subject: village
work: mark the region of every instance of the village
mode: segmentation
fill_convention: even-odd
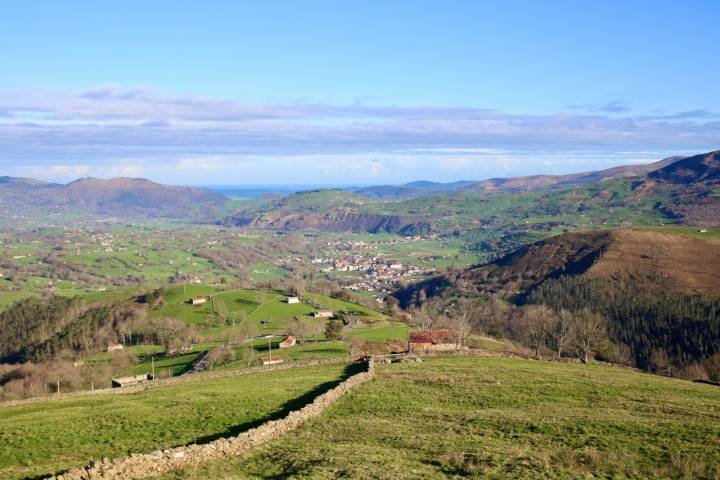
[[[342,284],[343,288],[356,292],[370,292],[380,302],[401,283],[416,280],[422,277],[437,272],[437,268],[422,265],[428,259],[432,260],[436,257],[416,258],[414,263],[403,263],[394,255],[385,251],[394,248],[407,248],[416,242],[426,241],[436,239],[436,235],[428,236],[398,237],[383,238],[370,241],[347,239],[335,239],[322,242],[317,245],[317,250],[306,258],[295,256],[282,257],[273,263],[277,266],[284,267],[294,264],[309,264],[320,272],[329,275]]]

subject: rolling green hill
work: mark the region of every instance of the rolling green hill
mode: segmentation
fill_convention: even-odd
[[[301,406],[317,394],[334,386],[345,374],[345,364],[339,364],[190,382],[157,388],[134,394],[103,394],[82,396],[63,400],[38,402],[19,406],[0,406],[0,478],[7,480],[44,476],[88,463],[94,459],[127,455],[132,452],[148,452],[177,445],[208,441],[215,437],[236,434],[266,420],[284,416],[287,410]]]
[[[720,473],[720,388],[659,377],[606,366],[556,363],[510,359],[466,357],[427,358],[422,364],[380,365],[376,380],[348,394],[321,417],[246,456],[167,475],[162,480],[310,478],[407,479],[454,478],[682,478],[715,479]]]

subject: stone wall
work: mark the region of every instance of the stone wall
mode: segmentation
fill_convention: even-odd
[[[430,344],[428,343],[413,343],[410,347],[410,352],[419,354],[435,352],[442,353],[452,353],[457,352],[463,350],[467,350],[467,347],[458,347],[458,345],[453,343]]]
[[[145,478],[166,473],[173,470],[186,468],[245,453],[260,445],[275,439],[297,428],[308,420],[318,416],[351,389],[373,378],[375,373],[373,360],[369,359],[366,370],[347,379],[332,389],[316,397],[314,401],[300,409],[292,412],[282,419],[267,422],[256,428],[247,431],[235,437],[221,439],[205,444],[172,448],[147,454],[136,454],[115,459],[103,459],[89,466],[73,469],[63,474],[47,478],[50,480],[112,480]]]
[[[239,369],[202,372],[164,379],[160,379],[128,387],[98,389],[91,391],[85,390],[24,399],[0,402],[0,408],[47,401],[69,399],[88,395],[121,394],[137,393],[145,390],[179,384],[190,381],[198,381],[221,378],[232,377],[264,372],[321,365],[327,365],[347,363],[354,359],[349,356],[344,356],[318,360],[304,361],[267,366],[259,366]]]

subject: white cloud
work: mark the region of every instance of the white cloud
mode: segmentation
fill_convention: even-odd
[[[37,166],[41,176],[123,175],[127,176],[154,175],[160,178],[196,179],[197,175],[227,173],[226,181],[265,182],[279,180],[307,181],[319,176],[328,181],[345,182],[382,177],[403,179],[489,176],[541,173],[551,168],[577,169],[603,167],[646,158],[650,161],[676,153],[694,153],[716,148],[720,132],[720,122],[703,109],[662,116],[629,116],[623,104],[616,101],[588,113],[536,115],[507,114],[482,108],[404,107],[369,107],[361,102],[346,106],[299,103],[280,105],[245,104],[231,99],[212,99],[189,95],[166,95],[145,86],[125,87],[110,84],[80,92],[0,91],[0,168],[10,172]]]
[[[52,165],[50,168],[50,173],[54,176],[66,176],[70,175],[76,177],[81,177],[87,175],[91,168],[87,165]],[[41,167],[34,169],[39,172],[43,168]]]

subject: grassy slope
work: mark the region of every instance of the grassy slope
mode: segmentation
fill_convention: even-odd
[[[287,350],[278,350],[278,345],[291,320],[296,316],[325,325],[326,319],[313,319],[307,316],[316,309],[306,303],[287,304],[284,296],[274,292],[262,292],[242,289],[220,292],[215,287],[200,285],[172,286],[164,290],[165,303],[149,314],[154,317],[164,316],[179,319],[190,325],[197,325],[207,341],[193,346],[191,351],[168,357],[164,356],[160,346],[139,346],[130,348],[136,355],[151,351],[155,354],[154,363],[156,373],[164,375],[168,373],[174,376],[188,372],[192,366],[206,351],[222,344],[221,337],[234,331],[239,339],[243,330],[238,316],[236,326],[208,324],[208,317],[212,314],[213,302],[195,306],[185,303],[189,297],[202,295],[214,295],[215,304],[224,303],[230,315],[236,315],[240,310],[245,312],[245,321],[254,324],[257,335],[270,333],[277,335],[272,341],[274,355],[282,356],[287,361],[306,360],[348,355],[349,345],[339,342],[313,342]],[[366,307],[319,295],[307,294],[314,301],[329,308],[357,312],[363,320],[361,327],[354,329],[345,328],[345,336],[372,341],[406,339],[408,327],[403,323],[390,321],[384,314]],[[152,360],[147,356],[141,362],[133,366],[132,372],[136,374],[151,372]],[[253,342],[255,356],[267,354],[267,341],[260,339]],[[92,361],[110,361],[116,355],[125,354],[121,352],[110,353],[100,352],[91,356]],[[250,350],[250,343],[243,343],[234,347],[240,359],[241,350]],[[239,360],[232,367],[237,368],[248,362]],[[324,335],[320,335],[318,340],[324,340]],[[260,323],[267,320],[267,324]]]
[[[661,227],[657,226],[651,227],[641,227],[655,231],[669,233],[681,234],[701,239],[714,243],[720,243],[720,228],[710,228],[703,232],[697,227],[667,226]]]
[[[445,478],[449,477],[528,478],[605,478],[717,478],[720,461],[720,388],[595,365],[563,364],[510,359],[457,357],[427,359],[425,363],[381,366],[377,380],[352,392],[319,419],[243,458],[167,475],[166,479],[325,478]]]
[[[88,396],[69,400],[44,402],[12,407],[0,407],[0,478],[7,480],[47,474],[87,463],[93,458],[121,456],[133,452],[148,452],[161,448],[200,441],[205,437],[250,428],[258,421],[283,411],[296,400],[304,401],[307,394],[327,382],[334,382],[344,374],[344,364],[257,374],[164,387],[137,394]]]
[[[302,295],[313,302],[336,312],[342,311],[351,312],[357,315],[363,324],[361,328],[353,329],[345,328],[344,335],[357,338],[368,341],[399,340],[407,339],[407,335],[408,329],[407,325],[400,322],[391,321],[389,317],[383,313],[364,306],[317,294],[306,292]]]

